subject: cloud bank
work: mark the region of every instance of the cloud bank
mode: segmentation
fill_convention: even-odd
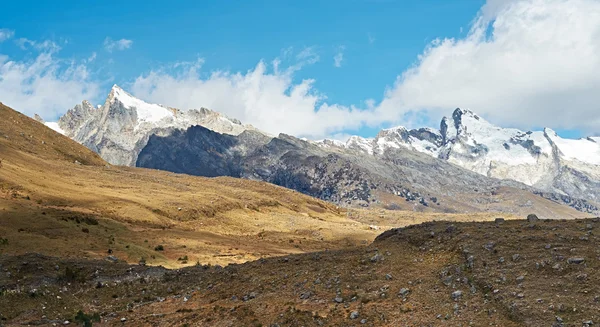
[[[155,69],[137,76],[127,89],[142,99],[184,109],[206,107],[219,111],[274,134],[282,132],[315,139],[328,136],[345,137],[347,133],[365,126],[437,124],[442,115],[447,115],[456,107],[470,108],[497,124],[528,129],[546,126],[558,129],[577,129],[589,134],[596,134],[600,125],[600,107],[597,100],[600,86],[600,0],[488,0],[474,19],[466,36],[459,38],[439,38],[430,43],[407,71],[401,72],[377,100],[370,99],[353,106],[343,106],[330,101],[316,87],[313,79],[298,80],[294,74],[304,67],[317,63],[320,57],[314,48],[307,48],[292,56],[287,49],[281,59],[262,61],[247,71],[203,71],[202,60]],[[50,116],[63,112],[83,99],[97,98],[99,83],[89,76],[85,60],[80,64],[59,60],[51,47],[38,47],[39,55],[31,61],[10,61],[8,57],[0,55],[0,100],[29,114],[40,112]],[[104,45],[107,51],[122,50],[131,46],[131,40],[122,39],[117,41],[107,38]],[[343,56],[333,62],[342,64]],[[294,62],[284,65],[291,58]]]
[[[150,100],[185,107],[207,106],[256,125],[270,132],[284,132],[316,138],[358,128],[364,125],[375,126],[386,123],[411,125],[415,121],[437,124],[442,115],[447,115],[456,107],[470,108],[496,123],[523,128],[538,128],[546,125],[554,128],[581,129],[592,134],[600,122],[600,108],[596,97],[600,92],[600,7],[600,2],[593,0],[489,0],[474,20],[469,32],[463,39],[437,39],[430,43],[411,68],[399,75],[394,84],[386,90],[381,102],[348,107],[328,103],[313,87],[313,80],[307,80],[294,84],[290,75],[269,72],[264,61],[246,73],[217,72],[204,79],[193,73],[176,75],[154,71],[139,77],[134,84],[133,92]],[[333,63],[341,65],[341,57]]]
[[[12,61],[6,56],[0,54],[0,99],[4,104],[16,109],[27,115],[32,116],[37,113],[47,120],[55,119],[77,103],[83,100],[97,97],[99,93],[99,84],[89,78],[88,68],[84,65],[65,61],[55,58],[52,52],[46,51],[37,55],[34,59],[27,61]]]
[[[497,123],[519,127],[548,126],[559,128],[580,129],[590,132],[598,129],[600,121],[600,107],[596,98],[600,91],[600,58],[597,54],[600,49],[600,2],[593,0],[525,0],[519,1],[489,0],[476,19],[468,35],[463,39],[438,39],[430,44],[413,67],[400,76],[379,107],[378,112],[387,113],[403,108],[426,109],[433,113],[446,112],[450,106],[468,107]]]

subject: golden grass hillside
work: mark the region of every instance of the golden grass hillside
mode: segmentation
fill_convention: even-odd
[[[224,263],[245,261],[261,257],[339,247],[371,240],[377,235],[365,225],[352,221],[334,205],[271,184],[231,178],[202,178],[144,169],[110,166],[94,153],[83,146],[31,119],[1,104],[0,110],[0,158],[2,165],[0,172],[0,236],[9,242],[0,249],[4,254],[19,254],[29,252],[71,257],[106,257],[109,251],[120,259],[135,263],[144,258],[147,263],[174,266],[197,263]]]
[[[433,220],[477,221],[497,218],[497,213],[446,214],[372,209],[349,211],[291,190],[266,183],[232,178],[204,178],[147,169],[111,166],[90,150],[40,123],[0,104],[0,238],[6,241],[0,248],[2,254],[21,254],[31,252],[63,257],[104,258],[110,254],[134,264],[143,259],[147,264],[177,267],[198,263],[223,264],[248,261],[264,257],[339,248],[370,243],[382,230]],[[536,201],[545,201],[548,210],[566,210],[565,217],[574,214],[574,210],[537,197]],[[502,214],[506,218],[517,217]]]

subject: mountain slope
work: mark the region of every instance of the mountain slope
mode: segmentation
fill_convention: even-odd
[[[253,133],[247,132],[234,136],[221,134],[196,125],[185,131],[176,131],[170,136],[151,136],[146,146],[140,153],[137,162],[137,166],[208,176],[219,174],[236,177],[265,181],[299,191],[309,195],[336,203],[390,208],[429,212],[505,212],[524,214],[534,211],[545,217],[577,216],[582,214],[562,205],[567,204],[583,212],[597,210],[593,204],[567,197],[556,197],[552,194],[534,194],[535,190],[525,185],[513,181],[492,179],[418,152],[389,147],[376,156],[340,149],[326,149],[316,144],[283,134],[273,138],[253,137]]]
[[[597,325],[600,296],[600,262],[597,258],[599,237],[594,231],[600,226],[600,219],[579,220],[480,222],[453,223],[445,221],[431,222],[385,232],[369,245],[340,250],[294,255],[226,266],[198,266],[172,270],[103,261],[75,260],[31,255],[14,257],[0,255],[0,264],[6,273],[0,274],[0,299],[1,317],[9,326],[62,324],[66,320],[72,320],[79,310],[90,316],[95,313],[101,316],[102,325],[165,326],[492,326],[512,327],[591,326]]]
[[[273,137],[207,109],[185,111],[147,103],[114,86],[104,105],[96,110],[86,101],[71,110],[55,125],[49,124],[101,155],[108,162],[125,165],[146,167],[202,176],[232,176],[265,181],[286,187],[339,204],[388,206],[418,211],[464,212],[482,211],[527,212],[540,196],[559,204],[566,204],[585,213],[597,213],[597,198],[600,194],[600,169],[596,162],[600,156],[600,150],[594,138],[583,140],[564,140],[548,129],[543,132],[524,132],[496,127],[470,111],[457,109],[451,119],[444,118],[438,130],[423,128],[411,130],[401,127],[383,130],[373,140],[354,136],[345,143],[328,140],[317,142],[304,141],[287,135]],[[560,216],[555,210],[539,208],[552,217]],[[511,201],[497,194],[510,195]],[[498,191],[507,186],[506,192]]]
[[[326,141],[318,142],[323,148],[339,147],[377,156],[392,148],[403,148],[424,153],[436,158],[442,159],[482,175],[502,179],[511,179],[547,192],[554,192],[568,196],[596,201],[600,198],[600,137],[591,137],[577,140],[563,139],[552,130],[547,128],[542,131],[524,132],[517,129],[501,128],[493,125],[471,111],[457,108],[450,119],[445,117],[440,124],[440,130],[424,129],[408,130],[402,126],[381,131],[374,140],[357,137],[352,137],[345,143]]]
[[[90,150],[38,122],[0,104],[0,239],[7,239],[7,244],[0,244],[0,251],[3,255],[33,252],[68,257],[104,258],[109,250],[120,259],[136,263],[143,257],[148,264],[176,267],[197,262],[217,264],[246,261],[262,257],[339,247],[372,240],[376,232],[363,223],[352,220],[332,204],[268,183],[223,177],[211,179],[138,168],[111,166]],[[163,245],[164,251],[154,251],[158,245]],[[188,261],[176,260],[186,256]]]
[[[248,129],[254,130],[253,126],[243,125],[238,121],[204,108],[199,109],[181,110],[160,105],[147,103],[132,96],[114,84],[103,106],[96,108],[86,101],[70,110],[56,123],[48,123],[48,126],[68,136],[98,153],[107,161],[112,164],[134,166],[139,152],[145,145],[150,135],[154,134],[161,135],[168,134],[171,130],[185,128],[195,125],[205,126],[219,132],[236,135]]]

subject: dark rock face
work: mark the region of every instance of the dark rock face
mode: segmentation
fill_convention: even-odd
[[[399,149],[388,149],[380,155],[365,155],[347,151],[332,152],[309,142],[284,134],[271,138],[257,132],[247,131],[237,136],[221,134],[200,126],[195,126],[185,130],[173,130],[169,136],[151,136],[137,159],[136,166],[209,177],[220,176],[238,177],[269,182],[338,204],[365,206],[380,202],[408,205],[414,210],[424,210],[428,208],[438,211],[455,212],[456,205],[475,207],[490,202],[499,187],[511,187],[523,192],[532,192],[527,186],[512,181],[492,179],[418,152]],[[428,130],[416,132],[428,136]]]
[[[409,131],[408,130],[408,134],[420,140],[425,140],[439,147],[443,146],[443,141],[442,137],[438,134],[433,132],[431,129],[424,128],[420,128],[418,129],[413,129]]]
[[[179,130],[173,131],[171,135],[164,137],[153,135],[149,138],[147,145],[141,150],[135,166],[158,169],[181,173],[210,177],[222,176],[241,177],[242,173],[243,156],[248,149],[253,150],[268,138],[257,132],[247,131],[237,136],[221,134],[200,126],[192,126],[187,131]]]

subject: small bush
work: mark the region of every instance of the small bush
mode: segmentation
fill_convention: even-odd
[[[85,282],[86,280],[85,276],[80,270],[67,266],[64,274],[60,279],[67,282]]]
[[[156,251],[164,251],[164,246],[162,245],[158,245],[153,249]]]
[[[8,245],[9,242],[7,238],[0,238],[0,245]]]
[[[84,327],[92,327],[94,321],[95,322],[99,322],[101,321],[100,316],[97,312],[91,315],[85,314],[82,310],[78,311],[73,321],[83,324]]]

